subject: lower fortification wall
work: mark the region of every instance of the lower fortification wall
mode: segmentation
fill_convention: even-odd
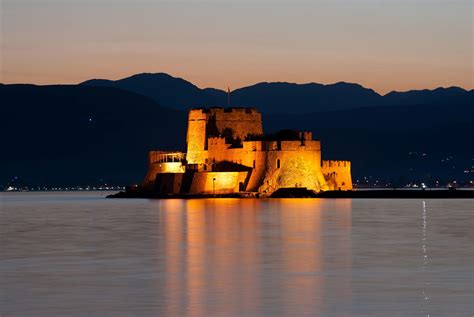
[[[156,177],[154,184],[154,190],[161,194],[178,194],[180,191],[181,185],[183,178],[184,173],[159,173]]]
[[[227,194],[237,192],[239,191],[239,183],[244,183],[248,172],[200,172],[194,174],[189,194],[204,194],[208,195],[217,194]]]
[[[322,173],[323,173],[330,190],[351,190],[353,189],[351,173],[351,165],[350,161],[322,161]]]
[[[149,164],[148,170],[146,176],[145,175],[144,185],[147,186],[153,185],[158,174],[167,173],[184,173],[185,171],[185,166],[180,162],[164,162],[162,163],[157,163]]]
[[[327,190],[326,182],[321,171],[320,151],[309,150],[309,151],[302,150],[298,151],[270,151],[266,152],[265,163],[266,167],[264,179],[258,190],[263,196],[269,195],[278,188],[299,187],[303,187],[318,192],[323,190]]]

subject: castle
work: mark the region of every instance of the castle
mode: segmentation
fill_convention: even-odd
[[[186,153],[178,152],[150,151],[148,158],[148,170],[144,183],[144,187],[164,195],[180,194],[211,195],[239,193],[252,193],[266,198],[280,188],[303,188],[316,192],[332,190],[352,190],[352,183],[349,161],[322,161],[320,141],[312,139],[312,132],[299,132],[287,130],[271,135],[263,135],[261,112],[253,108],[210,108],[208,109],[194,109],[189,112],[186,145]]]

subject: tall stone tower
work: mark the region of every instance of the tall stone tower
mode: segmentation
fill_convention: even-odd
[[[261,113],[252,108],[212,108],[208,109],[194,109],[189,112],[188,120],[187,141],[187,160],[188,164],[204,164],[207,157],[208,143],[208,137],[230,136],[233,138],[243,141],[249,134],[254,135],[262,135],[263,131]]]
[[[187,154],[186,159],[189,164],[200,164],[204,163],[205,158],[203,154],[207,146],[206,130],[207,124],[208,114],[202,109],[194,109],[189,112],[188,119],[188,125],[186,142],[187,148]]]

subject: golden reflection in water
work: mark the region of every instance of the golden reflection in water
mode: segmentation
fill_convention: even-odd
[[[281,288],[283,292],[282,303],[282,307],[286,309],[284,315],[311,313],[319,315],[321,306],[321,287],[324,282],[324,276],[321,276],[321,250],[320,221],[321,213],[319,200],[316,201],[304,199],[297,202],[293,199],[283,199],[280,204],[281,226],[282,267],[282,271],[289,275],[289,279],[284,279]],[[299,303],[299,307],[294,312],[293,303]]]
[[[167,211],[159,216],[163,217],[160,222],[161,226],[157,230],[164,230],[165,236],[165,246],[164,251],[165,253],[162,257],[166,263],[166,286],[162,289],[166,291],[162,294],[166,297],[166,302],[165,312],[167,316],[178,315],[182,315],[184,306],[182,300],[182,286],[185,278],[181,272],[183,264],[185,266],[185,256],[183,253],[183,247],[185,242],[182,235],[185,216],[182,212],[183,208],[183,201],[179,200],[166,200],[160,202],[160,208]]]
[[[288,315],[311,313],[318,314],[324,310],[325,298],[332,294],[325,292],[333,287],[346,289],[346,294],[350,294],[350,279],[347,274],[339,278],[328,278],[323,271],[334,266],[337,270],[350,269],[351,248],[350,244],[351,212],[350,200],[337,202],[335,206],[321,200],[308,199],[255,200],[251,199],[200,199],[196,200],[165,200],[160,203],[160,230],[163,230],[165,245],[163,258],[166,264],[164,286],[161,293],[167,298],[163,313],[167,316],[184,315],[188,316],[227,315],[283,314]],[[351,301],[349,295],[344,300]]]

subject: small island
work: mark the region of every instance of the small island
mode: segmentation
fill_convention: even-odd
[[[127,187],[125,191],[107,197],[114,198],[196,198],[219,197],[256,198],[302,197],[331,198],[474,198],[474,191],[464,190],[425,190],[421,189],[405,190],[353,190],[350,161],[327,161],[321,159],[321,145],[319,140],[314,140],[312,132],[304,131],[283,130],[273,134],[264,134],[261,113],[255,108],[216,108],[193,109],[189,111],[186,144],[186,152],[152,150],[148,156],[148,170],[143,184]]]

